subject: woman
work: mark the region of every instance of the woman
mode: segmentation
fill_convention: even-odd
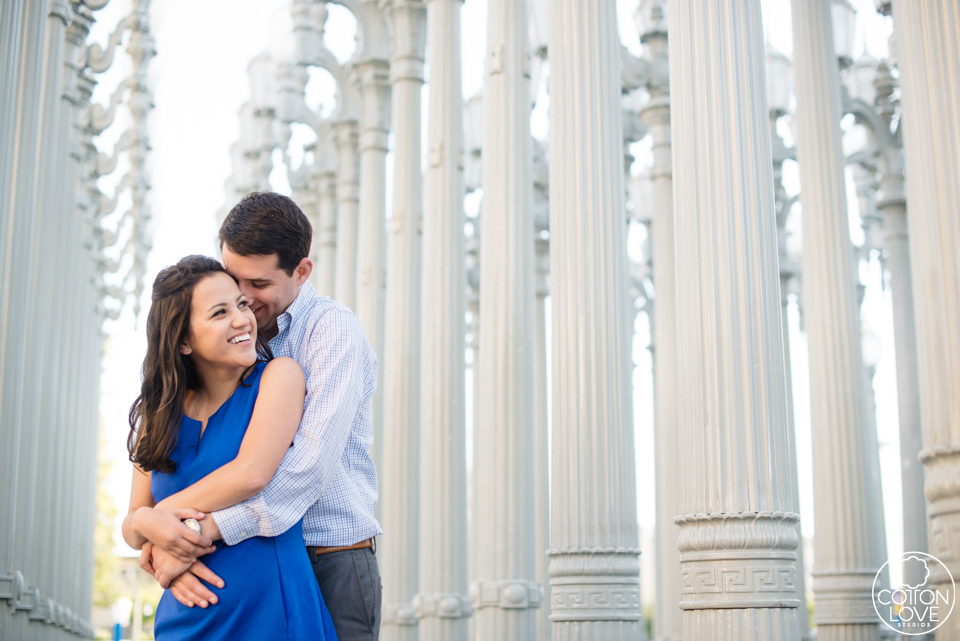
[[[135,549],[169,535],[172,519],[204,519],[206,514],[235,504],[259,492],[272,477],[294,437],[301,418],[305,394],[304,376],[296,362],[288,358],[272,359],[268,346],[257,338],[256,320],[234,280],[216,260],[201,256],[188,256],[172,267],[162,270],[155,281],[147,324],[148,346],[143,366],[141,394],[131,408],[128,447],[134,467],[130,509],[122,527],[125,540]],[[275,537],[254,537],[231,547],[221,543],[199,559],[224,582],[217,605],[206,609],[187,607],[166,590],[156,612],[155,635],[159,641],[179,639],[225,640],[246,639],[336,639],[331,619],[321,597],[303,541],[300,523]],[[188,525],[174,525],[184,540],[195,542],[202,540],[188,529]],[[194,560],[180,556],[185,568]]]

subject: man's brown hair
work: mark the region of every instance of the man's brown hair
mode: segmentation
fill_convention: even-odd
[[[228,214],[219,231],[221,250],[226,244],[231,252],[243,256],[276,254],[279,268],[291,276],[301,260],[309,255],[312,238],[312,228],[308,219],[291,198],[272,192],[253,192],[244,197]]]

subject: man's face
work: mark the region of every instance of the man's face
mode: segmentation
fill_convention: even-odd
[[[312,261],[305,257],[290,276],[278,266],[278,258],[276,254],[243,256],[232,252],[225,243],[222,247],[222,257],[225,268],[238,282],[239,287],[255,316],[259,330],[265,334],[265,338],[270,338],[277,333],[277,319],[297,297],[300,287],[308,278],[312,270]]]

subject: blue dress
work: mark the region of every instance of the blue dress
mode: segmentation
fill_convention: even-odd
[[[336,641],[336,635],[330,615],[322,599],[304,543],[301,522],[277,537],[253,537],[231,547],[219,541],[216,551],[199,559],[224,581],[224,589],[213,588],[219,602],[206,608],[184,606],[166,589],[156,611],[155,638],[159,641],[195,639],[199,641],[276,640],[297,641],[301,640]],[[172,475],[153,471],[151,479],[152,496],[157,502],[191,485],[236,457],[253,412],[265,363],[258,364],[233,394],[209,419],[201,440],[201,423],[186,416],[182,418],[178,439],[171,456],[177,467]]]

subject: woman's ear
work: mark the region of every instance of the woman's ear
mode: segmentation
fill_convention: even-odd
[[[192,351],[192,350],[188,344],[184,343],[182,344],[181,344],[179,349],[181,354],[185,355],[189,355]]]

